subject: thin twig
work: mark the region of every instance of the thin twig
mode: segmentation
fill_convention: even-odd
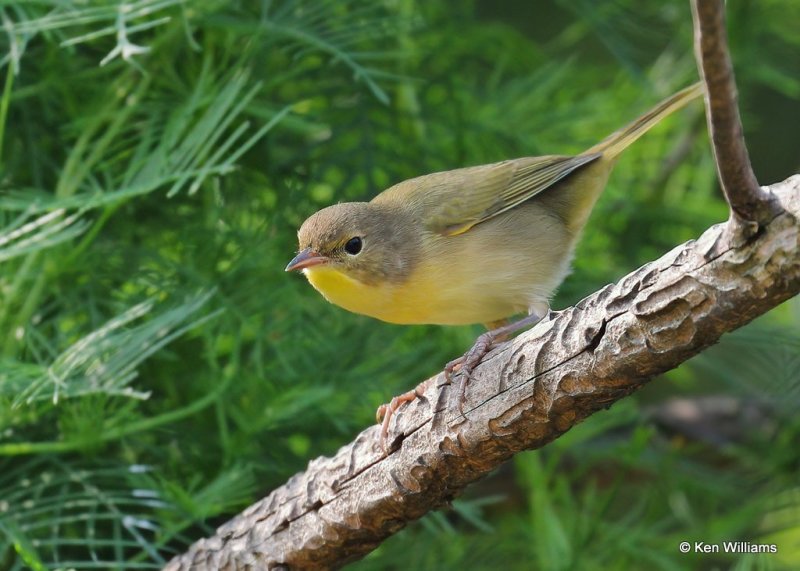
[[[695,53],[700,74],[706,86],[706,104],[708,125],[721,186],[732,211],[734,220],[738,222],[755,222],[762,225],[772,219],[780,211],[770,195],[761,189],[752,169],[744,139],[737,101],[737,93],[732,65],[727,45],[724,5],[724,0],[692,0],[695,44]]]

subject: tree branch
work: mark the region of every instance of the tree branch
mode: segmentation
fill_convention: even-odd
[[[654,376],[675,367],[718,340],[722,334],[742,326],[800,291],[800,175],[770,188],[786,212],[771,220],[757,236],[745,243],[721,247],[733,221],[710,228],[698,240],[684,244],[493,351],[475,371],[467,391],[464,417],[458,413],[456,386],[445,384],[441,375],[429,380],[425,398],[401,408],[392,427],[393,451],[384,457],[379,440],[379,426],[369,427],[333,457],[313,459],[306,470],[219,528],[215,536],[196,542],[187,553],[172,560],[166,569],[312,569],[336,567],[365,555],[387,537],[434,508],[446,504],[468,485],[520,451],[545,445],[593,413],[634,392]]]
[[[770,195],[761,189],[753,172],[744,139],[737,101],[737,94],[732,65],[728,50],[725,23],[724,0],[692,0],[695,43],[695,54],[700,74],[706,86],[706,115],[721,187],[731,209],[733,218],[743,227],[752,226],[746,233],[751,234],[760,226],[772,219],[779,211],[777,204]]]

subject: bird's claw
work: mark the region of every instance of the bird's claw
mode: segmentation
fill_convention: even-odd
[[[465,359],[465,355],[463,355],[447,363],[444,368],[444,373],[445,379],[448,384],[452,382],[453,374],[459,372]]]
[[[471,379],[473,370],[482,360],[492,347],[496,340],[496,336],[491,331],[483,334],[478,337],[472,347],[462,356],[447,363],[444,370],[446,381],[451,382],[454,371],[460,373],[461,377],[461,383],[459,387],[459,392],[458,405],[460,414],[464,414],[463,406],[466,398],[466,388],[468,383]]]
[[[425,383],[422,383],[414,389],[400,395],[393,397],[389,403],[380,405],[376,411],[376,422],[381,425],[380,437],[381,445],[384,455],[388,455],[389,450],[388,443],[389,424],[394,414],[404,403],[413,401],[419,398],[424,398]]]

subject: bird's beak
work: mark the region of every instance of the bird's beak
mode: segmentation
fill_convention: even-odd
[[[286,272],[299,270],[326,263],[330,260],[326,257],[318,253],[310,248],[306,248],[297,254],[289,263],[285,269]]]

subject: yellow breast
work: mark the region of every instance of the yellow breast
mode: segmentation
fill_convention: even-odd
[[[436,297],[436,285],[426,281],[413,280],[412,284],[391,285],[387,283],[368,285],[350,277],[333,268],[325,266],[318,266],[304,270],[305,275],[313,287],[323,295],[328,301],[355,313],[366,315],[391,323],[408,324],[432,323],[431,300]]]

